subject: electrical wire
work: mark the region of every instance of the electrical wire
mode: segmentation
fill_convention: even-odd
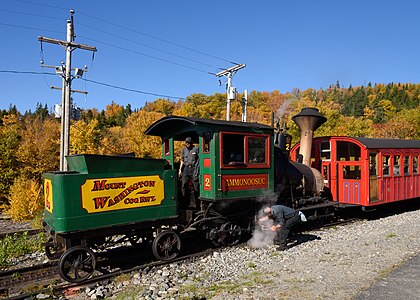
[[[186,68],[212,75],[215,75],[215,73],[196,68],[194,67],[179,63],[164,59],[159,58],[154,56],[142,53],[137,51],[122,47],[111,44],[87,37],[81,36],[79,34],[79,37],[98,43],[102,44],[122,50],[126,51],[140,55],[150,58],[168,63]],[[31,30],[41,31],[54,32],[52,33],[66,34],[63,32],[46,29],[32,27],[24,26],[13,24],[11,24],[0,22],[0,25],[19,28]]]
[[[56,73],[42,72],[29,71],[25,71],[7,70],[0,70],[0,73],[4,73],[19,74],[39,75],[57,75]]]
[[[78,78],[80,79],[91,83],[108,87],[121,90],[132,92],[136,93],[161,97],[172,99],[185,100],[185,98],[181,97],[167,95],[155,93],[147,92],[144,91],[127,88],[115,85],[101,82],[87,79],[83,78]],[[42,72],[28,71],[6,70],[0,70],[0,73],[24,74],[37,75],[58,75],[54,73]]]
[[[62,18],[58,17],[49,16],[45,15],[42,15],[31,13],[22,12],[9,10],[1,9],[0,10],[0,11],[4,12],[17,14],[24,15],[39,17],[53,19],[62,21]]]
[[[44,53],[42,45],[42,44],[41,42],[40,49],[40,54],[41,64],[43,64],[45,62],[44,57]],[[43,75],[44,80],[46,85],[48,86],[46,87],[50,87],[50,86],[47,79],[45,75],[46,75],[44,71],[44,68],[41,67],[41,68]]]
[[[119,35],[114,34],[110,32],[99,29],[83,23],[79,22],[76,23],[79,25],[81,25],[94,30],[101,32],[120,39],[134,43],[138,45],[162,52],[173,56],[187,60],[203,65],[210,67],[219,69],[223,70],[224,68],[219,67],[205,63],[196,60],[183,56],[164,50],[141,43],[131,39],[125,38]]]
[[[135,29],[124,26],[107,20],[100,18],[94,16],[83,12],[78,11],[78,14],[83,15],[90,18],[124,29],[135,33],[140,34],[159,41],[181,48],[197,53],[210,57],[235,65],[239,64],[238,63],[214,55],[188,47],[169,41],[165,39],[148,34]],[[17,2],[46,7],[63,10],[69,10],[65,8],[49,5],[31,2],[32,1],[16,0],[11,0]]]
[[[150,95],[154,96],[167,98],[172,99],[185,100],[185,98],[181,97],[172,96],[154,93],[131,89],[114,85],[106,83],[90,80],[83,78],[79,78],[86,81],[92,83],[108,87],[122,90],[136,93]]]
[[[31,30],[44,31],[55,33],[64,34],[66,33],[62,31],[57,31],[48,29],[38,28],[25,26],[13,24],[6,23],[0,22],[0,25],[6,26],[19,28]]]
[[[27,4],[38,5],[36,6],[47,7],[61,10],[65,10],[68,11],[68,9],[66,8],[50,5],[37,3],[29,1],[19,0],[13,0],[11,1],[18,2]]]
[[[216,56],[197,50],[172,42],[140,31],[131,28],[100,18],[94,16],[89,14],[85,13],[79,11],[78,13],[86,16],[114,26],[122,28],[148,37],[157,40],[176,46],[190,51],[194,52],[220,60],[235,65],[238,64],[232,61]]]
[[[215,73],[210,72],[200,69],[190,66],[179,63],[178,63],[164,59],[159,58],[151,55],[146,54],[130,49],[119,46],[105,42],[79,35],[79,37],[92,41],[96,43],[107,45],[107,46],[115,48],[129,52],[144,56],[150,58],[168,63],[186,68],[201,72],[208,74],[215,75]]]

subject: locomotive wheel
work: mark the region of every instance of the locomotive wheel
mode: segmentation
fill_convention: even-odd
[[[168,261],[173,259],[177,257],[180,251],[181,247],[181,241],[179,236],[175,232],[170,230],[166,230],[159,233],[154,240],[152,246],[152,250],[155,257],[160,260]]]
[[[211,242],[214,247],[219,247],[223,244],[220,241],[219,232],[219,228],[215,227],[216,228],[213,228],[209,231],[207,236],[208,238]]]
[[[227,231],[227,233],[221,242],[225,245],[229,246],[233,246],[238,244],[242,238],[242,232],[243,234],[242,228],[238,225],[234,223],[229,222],[225,222],[221,227],[221,231]]]
[[[76,283],[81,282],[85,280],[92,275],[95,270],[96,263],[96,259],[93,251],[88,248],[81,246],[75,246],[66,251],[61,257],[59,263],[59,273],[62,278],[69,282]]]

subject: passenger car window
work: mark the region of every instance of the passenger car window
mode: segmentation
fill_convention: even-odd
[[[405,157],[404,155],[404,175],[409,175],[410,173],[409,166],[410,158],[407,154]]]
[[[384,155],[383,158],[383,176],[390,176],[390,155]]]
[[[394,176],[399,176],[401,175],[400,168],[400,161],[401,155],[394,155],[394,163],[393,172]]]

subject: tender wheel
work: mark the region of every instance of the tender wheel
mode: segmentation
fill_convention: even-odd
[[[241,227],[239,225],[229,222],[225,222],[221,227],[221,231],[225,231],[226,233],[222,241],[223,244],[229,246],[233,246],[238,244],[242,238],[243,231]]]
[[[156,258],[161,260],[168,261],[173,259],[177,257],[180,251],[181,247],[181,242],[180,237],[173,231],[167,230],[159,233],[154,240],[152,246],[153,253]]]
[[[56,260],[59,259],[62,254],[62,250],[56,248],[53,243],[49,243],[45,245],[45,253],[48,259],[52,260]]]
[[[75,246],[66,251],[61,257],[59,263],[59,273],[62,278],[69,282],[76,283],[81,282],[85,280],[92,275],[95,270],[96,263],[96,259],[93,251],[88,248],[81,246]]]
[[[136,234],[132,234],[128,236],[128,239],[131,245],[135,247],[141,247],[145,245],[148,245],[151,241],[151,239],[145,236],[141,236]]]

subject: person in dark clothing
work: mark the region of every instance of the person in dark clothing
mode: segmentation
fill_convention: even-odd
[[[185,139],[185,145],[182,149],[181,158],[181,163],[179,171],[179,175],[181,178],[181,189],[182,195],[185,201],[184,203],[189,203],[189,208],[196,208],[196,193],[198,192],[199,182],[199,164],[198,147],[194,146],[193,142],[190,136]],[[191,197],[191,194],[187,194],[189,184],[192,179],[194,193],[194,197]]]
[[[265,216],[259,219],[259,221],[267,221],[270,217],[274,222],[271,228],[272,231],[277,232],[277,242],[279,246],[277,249],[283,251],[287,249],[287,239],[291,228],[302,221],[305,216],[301,217],[302,213],[291,208],[283,205],[275,205],[271,207],[266,207],[262,210]]]

